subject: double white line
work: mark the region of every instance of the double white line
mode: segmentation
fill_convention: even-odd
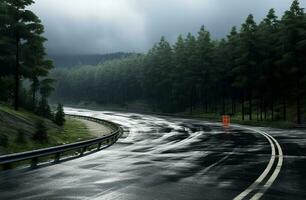
[[[283,162],[283,153],[280,145],[279,144],[272,136],[265,132],[258,130],[250,128],[245,128],[247,129],[258,133],[262,135],[269,141],[271,148],[271,157],[269,162],[266,168],[263,173],[259,176],[255,182],[250,185],[247,189],[234,198],[234,200],[241,200],[246,199],[257,200],[261,198],[266,191],[270,187],[276,179],[281,169]],[[277,162],[276,167],[272,168],[275,164],[275,162]],[[270,177],[267,177],[268,174],[271,174]],[[235,126],[241,128],[243,128],[240,126]],[[274,172],[270,171],[274,169]],[[277,160],[278,157],[278,162]]]

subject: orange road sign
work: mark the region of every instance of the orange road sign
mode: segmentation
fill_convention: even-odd
[[[222,115],[222,122],[224,126],[229,126],[230,124],[230,116],[228,115]]]

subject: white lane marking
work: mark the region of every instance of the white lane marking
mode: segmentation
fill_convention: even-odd
[[[275,170],[269,179],[263,187],[263,189],[254,195],[251,199],[252,200],[256,200],[260,199],[269,187],[271,187],[271,186],[276,179],[280,172],[283,162],[283,153],[281,148],[278,142],[273,137],[269,135],[270,138],[275,142],[278,149],[279,155],[279,159]]]
[[[244,198],[251,192],[255,189],[257,188],[257,187],[264,179],[268,174],[272,167],[275,160],[275,147],[273,143],[269,137],[262,133],[258,131],[255,132],[262,134],[269,142],[271,147],[271,157],[269,162],[266,168],[262,174],[257,178],[253,184],[252,184],[245,190],[233,199],[236,200],[242,200]],[[250,130],[254,131],[255,130],[251,129],[247,128]],[[240,125],[239,128],[241,128]]]
[[[275,160],[275,146],[271,140],[272,139],[276,144],[279,153],[279,157],[278,161],[277,166],[273,173],[263,187],[263,189],[256,193],[251,199],[256,200],[262,197],[262,196],[265,192],[273,183],[276,179],[281,169],[283,162],[283,155],[282,150],[279,144],[273,137],[266,133],[262,131],[241,126],[235,126],[237,127],[251,130],[255,132],[259,133],[265,137],[269,141],[271,148],[272,153],[271,156],[270,160],[265,170],[264,171],[256,181],[244,191],[236,197],[235,196],[234,200],[240,200],[242,199],[255,189],[257,189],[257,187],[264,179],[267,175],[271,169]]]
[[[253,200],[257,200],[261,198],[265,192],[273,183],[276,179],[281,169],[283,162],[283,155],[282,150],[278,142],[271,136],[267,133],[262,131],[250,128],[243,127],[237,125],[236,127],[248,129],[258,133],[264,136],[269,141],[271,148],[271,157],[269,162],[266,168],[259,178],[244,191],[234,198],[234,200],[241,200],[244,198],[258,186],[263,180],[267,175],[271,169],[275,160],[275,146],[271,139],[275,142],[276,146],[277,146],[279,159],[276,168],[271,176],[268,180],[263,187],[263,189],[255,194],[254,195],[251,199]]]

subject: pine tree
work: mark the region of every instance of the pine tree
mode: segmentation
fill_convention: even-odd
[[[42,120],[38,120],[40,121],[37,121],[35,126],[36,130],[35,134],[33,135],[33,139],[38,141],[41,142],[47,142],[48,140],[47,128],[44,121]]]
[[[62,126],[64,125],[65,121],[65,115],[62,104],[58,104],[56,114],[55,113],[55,118],[54,120],[57,125]]]
[[[197,72],[200,77],[199,79],[200,83],[200,87],[199,92],[202,100],[202,104],[203,110],[208,111],[209,94],[210,94],[208,91],[212,84],[212,80],[210,75],[212,70],[212,64],[213,66],[212,59],[213,45],[211,41],[210,34],[205,28],[203,25],[198,33],[196,47],[197,48],[196,57],[197,60],[195,64],[198,67]]]
[[[51,93],[54,89],[52,85],[54,82],[54,80],[49,78],[46,78],[40,82],[40,94],[41,98],[37,109],[36,112],[39,115],[46,118],[52,118],[51,110],[49,105],[48,102],[47,98]]]
[[[192,113],[196,103],[196,98],[197,86],[202,78],[199,75],[200,72],[196,65],[197,57],[196,52],[197,54],[196,39],[191,33],[188,33],[188,34],[185,40],[186,53],[186,57],[187,61],[186,66],[184,66],[184,71],[183,69],[184,77],[183,82],[185,90],[184,93],[187,97],[186,102],[186,106],[187,104],[190,110],[190,113]]]
[[[237,101],[239,97],[237,90],[233,85],[235,78],[233,71],[233,70],[236,66],[236,63],[239,57],[240,57],[238,45],[239,43],[239,35],[237,31],[237,29],[234,25],[231,30],[229,35],[227,35],[227,38],[224,51],[225,62],[227,62],[223,65],[227,66],[228,70],[227,73],[230,80],[229,87],[231,87],[231,94],[232,106],[231,104],[232,109],[231,113],[235,115],[236,109],[236,101]],[[242,117],[244,120],[244,108],[242,103]]]
[[[45,118],[51,119],[52,117],[52,115],[50,107],[46,98],[41,97],[40,102],[39,100],[38,107],[36,109],[36,114]]]
[[[276,64],[277,59],[280,55],[280,50],[277,48],[279,39],[278,37],[279,27],[279,22],[276,15],[275,16],[275,12],[272,8],[268,13],[265,19],[259,24],[257,36],[258,36],[258,41],[257,45],[259,54],[260,61],[258,64],[258,82],[256,90],[257,90],[257,94],[256,94],[259,99],[260,114],[260,118],[262,121],[262,114],[265,109],[266,111],[267,102],[271,103],[270,104],[271,110],[271,119],[274,120],[274,116],[275,104],[279,97],[282,96],[285,98],[286,92],[286,84],[288,84],[285,80],[285,76],[280,80],[279,76],[277,75],[281,73],[279,68]]]
[[[12,39],[10,36],[10,32],[7,27],[9,26],[10,18],[10,16],[8,12],[8,6],[6,2],[1,0],[0,5],[0,77],[12,75],[15,72],[12,68],[12,64],[14,60],[14,47],[12,44]]]
[[[245,100],[245,97],[247,97],[249,102],[249,120],[252,120],[252,116],[253,104],[252,99],[253,101],[253,94],[255,86],[256,81],[254,81],[258,73],[257,68],[258,58],[258,52],[256,44],[257,44],[257,38],[256,36],[257,26],[253,18],[253,15],[249,15],[246,20],[244,24],[242,24],[241,33],[240,31],[239,38],[240,36],[238,50],[241,56],[237,60],[237,65],[234,69],[236,76],[235,85],[243,89],[242,94],[242,104]]]
[[[40,35],[43,33],[43,28],[40,24],[36,24],[37,28],[36,30],[36,34],[31,36],[28,41],[28,42],[23,45],[23,60],[24,60],[22,73],[24,77],[29,79],[32,83],[31,85],[32,99],[32,105],[35,110],[36,100],[36,94],[38,90],[40,85],[40,81],[39,77],[44,77],[48,75],[50,69],[54,68],[53,67],[52,61],[48,60],[45,59],[46,55],[44,46],[43,45],[46,40],[45,38]]]
[[[13,41],[15,48],[15,64],[14,77],[15,81],[14,98],[14,107],[17,111],[19,107],[19,98],[20,78],[24,75],[23,73],[25,69],[22,65],[27,60],[23,59],[27,56],[22,55],[23,50],[22,47],[27,45],[33,47],[33,43],[38,42],[40,46],[45,40],[40,36],[43,32],[43,27],[38,17],[31,11],[25,8],[35,2],[32,0],[17,0],[13,1],[9,0],[5,0],[8,7],[8,13],[10,17],[10,21],[8,28],[11,34],[10,36],[14,39]]]
[[[169,112],[173,109],[173,105],[170,100],[173,99],[172,81],[173,77],[172,78],[173,62],[173,54],[172,49],[169,43],[164,39],[166,38],[162,36],[160,42],[151,49],[149,53],[149,58],[147,61],[147,68],[145,74],[147,80],[147,84],[150,84],[149,98],[153,98],[152,99],[154,106],[164,111]]]
[[[281,65],[287,69],[286,77],[289,81],[290,85],[285,86],[291,88],[291,94],[294,95],[296,103],[296,120],[299,125],[302,121],[302,107],[301,103],[304,95],[305,95],[303,88],[303,82],[305,75],[305,66],[306,62],[305,58],[306,42],[306,23],[304,11],[300,8],[298,0],[294,0],[289,10],[285,12],[280,24],[280,33],[282,52],[282,56],[279,62]]]
[[[175,99],[173,103],[175,103],[176,110],[180,110],[184,106],[186,95],[185,96],[184,80],[186,75],[185,73],[185,69],[187,65],[188,61],[187,60],[187,51],[184,39],[182,35],[179,35],[175,44],[173,47],[173,59],[174,69],[173,76],[174,98]]]

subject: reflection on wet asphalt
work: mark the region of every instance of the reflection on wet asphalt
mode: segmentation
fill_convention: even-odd
[[[231,128],[225,129],[217,124],[207,123],[197,120],[184,119],[137,114],[114,112],[93,111],[67,108],[67,113],[91,116],[108,120],[121,124],[126,131],[116,144],[107,149],[84,157],[54,165],[33,170],[16,170],[0,173],[0,199],[104,199],[108,200],[117,199],[121,200],[172,199],[178,200],[185,199],[232,199],[254,182],[264,170],[271,156],[270,144],[262,135],[238,128]],[[305,137],[302,133],[295,131],[285,132],[272,129],[268,130],[282,145],[285,156],[285,163],[280,175],[274,184],[263,197],[263,199],[306,199],[305,189],[306,184]]]

